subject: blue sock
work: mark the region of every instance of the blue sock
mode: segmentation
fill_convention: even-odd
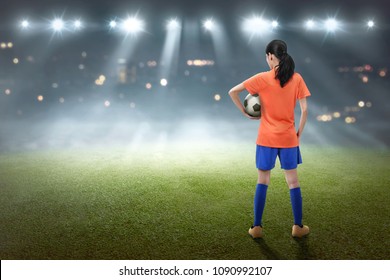
[[[297,225],[302,225],[302,203],[301,190],[299,186],[298,188],[296,188],[290,189],[290,196],[292,208],[294,219],[294,224]]]
[[[266,199],[266,195],[268,186],[263,184],[257,184],[256,189],[254,200],[254,222],[253,226],[262,226],[262,218],[263,212],[265,205]]]

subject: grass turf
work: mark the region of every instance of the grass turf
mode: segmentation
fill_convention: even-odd
[[[390,151],[384,151],[342,148],[329,148],[301,147],[304,163],[299,169],[304,206],[304,223],[311,227],[311,234],[300,241],[291,237],[292,215],[288,189],[285,184],[283,174],[278,165],[273,171],[263,220],[265,239],[253,241],[246,232],[252,221],[252,206],[257,174],[254,164],[255,147],[251,144],[227,144],[199,145],[190,149],[171,145],[167,147],[147,146],[141,149],[127,149],[123,148],[50,151],[4,154],[0,156],[0,259],[390,259]]]

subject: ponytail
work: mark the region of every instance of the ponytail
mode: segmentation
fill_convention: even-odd
[[[294,60],[292,58],[287,52],[287,45],[284,41],[280,40],[273,40],[267,45],[266,50],[266,54],[270,53],[275,55],[279,60],[279,65],[275,67],[276,74],[275,78],[279,80],[282,88],[287,83],[294,74],[295,66]]]

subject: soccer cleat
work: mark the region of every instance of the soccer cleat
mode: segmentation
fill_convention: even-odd
[[[292,236],[295,237],[301,238],[302,237],[308,235],[310,231],[308,226],[305,225],[301,226],[297,225],[293,225],[292,230]]]
[[[248,234],[252,236],[252,238],[256,239],[258,238],[262,238],[263,236],[263,230],[261,226],[253,226],[249,229]]]

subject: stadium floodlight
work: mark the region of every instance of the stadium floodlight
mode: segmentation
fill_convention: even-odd
[[[170,19],[167,25],[167,29],[170,30],[174,30],[179,28],[180,26],[179,22],[175,19],[171,19],[171,21]]]
[[[111,20],[109,23],[109,27],[112,29],[113,29],[117,26],[117,22],[115,20]]]
[[[309,29],[313,29],[315,27],[315,23],[314,21],[310,19],[311,20],[307,20],[305,23],[306,28]]]
[[[130,17],[123,22],[122,25],[123,30],[127,33],[131,33],[134,34],[140,31],[142,31],[143,27],[143,22],[135,17]]]
[[[61,32],[65,26],[65,24],[63,20],[59,18],[57,18],[53,20],[51,24],[52,29],[56,32]]]
[[[247,32],[251,33],[252,35],[255,34],[262,34],[266,31],[269,31],[271,26],[269,22],[260,17],[259,17],[256,16],[249,19],[246,19],[243,24],[243,29]],[[275,23],[273,24],[276,24],[276,20]]]
[[[271,22],[272,29],[273,28],[277,28],[279,25],[278,21],[274,20]]]
[[[29,21],[28,20],[24,20],[21,22],[21,26],[23,29],[27,29],[30,25]]]
[[[339,24],[334,18],[330,18],[325,21],[325,27],[328,32],[332,32],[336,31],[337,27],[338,29]]]
[[[369,20],[367,23],[367,25],[370,29],[371,28],[375,26],[375,24],[373,20]]]
[[[212,19],[207,19],[204,23],[203,25],[206,30],[212,30],[214,28],[215,24]]]
[[[73,24],[74,28],[76,29],[80,29],[82,26],[82,22],[79,20],[75,20]]]

